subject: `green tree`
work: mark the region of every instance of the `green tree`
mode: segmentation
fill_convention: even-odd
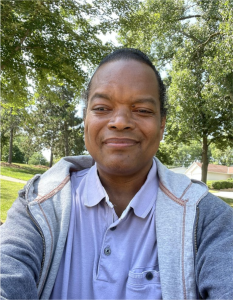
[[[229,166],[233,166],[233,148],[229,146],[224,149],[225,150],[220,150],[213,146],[212,144],[211,148],[211,152],[212,162],[215,164],[217,164]]]
[[[35,136],[35,142],[37,149],[41,150],[44,148],[50,149],[51,153],[50,162],[50,166],[52,166],[53,159],[53,155],[60,156],[78,155],[82,153],[84,149],[83,132],[82,124],[82,119],[77,116],[77,102],[74,97],[74,93],[63,86],[53,86],[53,95],[51,92],[49,96],[40,96],[36,101],[32,111],[31,112],[31,124],[28,129],[28,132],[32,132]],[[57,99],[55,104],[54,97]]]
[[[28,163],[34,165],[48,165],[48,163],[44,156],[43,156],[41,152],[37,152],[33,154],[30,158]]]
[[[1,133],[0,131],[1,137],[1,147],[0,160],[4,159],[3,158],[3,148],[6,147],[9,143],[9,137],[8,133],[9,129],[9,124],[6,124],[7,118],[8,120],[6,112],[2,107],[0,112],[1,122]],[[3,125],[5,122],[5,126]]]
[[[14,144],[12,147],[12,153],[11,162],[16,163],[23,163],[25,162],[24,157],[24,153],[22,152],[17,144]],[[2,160],[5,161],[9,162],[9,155],[8,148],[5,146],[3,147]]]
[[[159,148],[156,154],[156,157],[164,164],[168,166],[173,166],[175,164],[174,160],[174,153],[176,153],[176,149],[177,150],[175,146],[171,144],[168,144],[164,141],[163,140],[160,144]]]
[[[1,43],[2,57],[2,62],[1,66],[2,74],[2,97],[4,105],[10,107],[24,107],[31,101],[30,85],[39,85],[46,86],[51,78],[68,86],[73,87],[78,93],[82,89],[86,76],[83,66],[89,66],[97,63],[104,53],[109,50],[109,45],[103,45],[101,41],[97,36],[100,32],[99,28],[99,24],[95,25],[91,20],[96,18],[101,13],[99,8],[80,0],[50,0],[46,1],[22,0],[20,1],[8,0],[1,1],[2,37]]]
[[[201,141],[192,141],[188,144],[181,143],[175,144],[177,143],[168,143],[167,141],[163,141],[160,145],[159,149],[156,155],[161,161],[163,163],[166,165],[171,166],[180,166],[189,167],[193,162],[197,161],[201,161],[202,157],[202,145]],[[213,156],[210,149],[209,150],[208,156],[211,157]]]
[[[21,131],[17,137],[15,138],[14,145],[17,145],[19,149],[23,154],[24,155],[24,159],[23,163],[29,164],[29,160],[33,155],[34,153],[38,152],[38,148],[36,144],[36,140],[34,134],[33,136],[31,131],[25,131],[29,128],[28,127],[24,125],[22,129],[21,127]]]
[[[206,182],[208,162],[208,147],[212,144],[221,149],[233,143],[233,109],[232,92],[233,56],[232,47],[233,39],[232,30],[233,26],[232,11],[233,6],[232,1],[218,0],[199,1],[167,0],[163,1],[153,0],[149,0],[140,2],[140,7],[131,12],[128,16],[120,21],[120,40],[123,45],[137,47],[150,53],[151,57],[160,70],[166,69],[172,79],[168,91],[170,106],[170,115],[167,121],[167,135],[164,139],[169,142],[188,143],[192,140],[202,141],[202,181]]]
[[[3,143],[1,146],[1,152],[3,152],[3,146],[6,152],[6,146],[8,150],[8,163],[12,163],[13,156],[14,140],[15,135],[18,135],[21,129],[22,124],[24,123],[27,118],[27,114],[26,110],[22,109],[18,109],[15,111],[11,108],[1,108],[1,140]],[[4,153],[5,157],[7,156]]]
[[[201,161],[202,157],[202,145],[201,141],[192,141],[188,144],[179,143],[181,144],[179,144],[176,153],[175,151],[174,157],[175,165],[181,165],[187,167],[189,167],[193,162],[197,161]],[[212,154],[208,153],[209,156]]]

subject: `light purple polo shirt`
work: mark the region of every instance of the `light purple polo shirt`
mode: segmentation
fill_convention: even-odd
[[[116,214],[113,205],[109,200],[98,176],[96,165],[86,170],[73,173],[71,177],[72,189],[72,206],[69,230],[67,240],[52,294],[50,299],[162,299],[158,266],[157,245],[155,227],[155,205],[158,188],[157,170],[155,160],[143,186],[133,198],[119,219]]]

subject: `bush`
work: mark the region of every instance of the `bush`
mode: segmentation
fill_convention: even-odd
[[[210,189],[214,188],[212,186],[213,181],[207,181],[207,183],[206,183],[209,189]]]
[[[216,181],[212,182],[212,187],[215,189],[219,189],[217,190],[224,189],[233,188],[233,181],[226,180],[228,181]]]
[[[48,163],[44,156],[43,157],[42,153],[38,152],[36,153],[34,153],[30,158],[28,162],[28,164],[35,165],[46,165],[44,166],[48,165]]]
[[[12,162],[15,163],[24,163],[25,157],[24,159],[24,154],[19,148],[17,145],[13,145],[12,154]],[[8,161],[9,153],[9,147],[5,146],[4,146],[2,152],[2,160],[6,162]]]

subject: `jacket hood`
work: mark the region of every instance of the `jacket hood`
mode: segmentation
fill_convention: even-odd
[[[79,156],[69,156],[63,158],[59,161],[51,168],[42,175],[39,174],[34,176],[28,183],[27,193],[27,197],[29,201],[38,200],[36,201],[43,199],[44,197],[49,198],[59,191],[70,179],[70,172],[77,171],[89,168],[95,163],[91,156],[87,155],[81,155]]]
[[[159,159],[155,158],[158,170],[159,183],[160,189],[164,192],[174,200],[176,199],[183,200],[190,198],[201,199],[203,197],[208,193],[208,188],[203,182],[196,180],[192,180],[185,175],[183,174],[173,173],[175,172],[171,171],[160,162]]]
[[[44,197],[49,198],[58,191],[69,181],[71,172],[76,171],[82,170],[91,167],[95,162],[91,156],[87,155],[83,155],[79,156],[74,156],[64,157],[45,173],[41,175],[35,175],[33,179],[28,183],[28,197],[29,201],[43,199]],[[190,180],[186,175],[180,174],[175,173],[171,171],[166,167],[156,158],[154,158],[156,162],[158,171],[159,183],[160,188],[168,195],[170,195],[178,199],[182,199],[186,195],[191,186],[192,193],[198,193],[199,196],[207,194],[208,190],[207,186],[203,183],[199,181],[195,180]]]

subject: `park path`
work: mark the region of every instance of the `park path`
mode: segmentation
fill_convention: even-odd
[[[0,179],[6,180],[10,181],[15,182],[26,184],[27,181],[26,181],[19,179],[14,178],[2,175],[0,175]]]
[[[233,191],[220,191],[216,193],[213,193],[213,195],[222,197],[227,198],[233,199]]]

